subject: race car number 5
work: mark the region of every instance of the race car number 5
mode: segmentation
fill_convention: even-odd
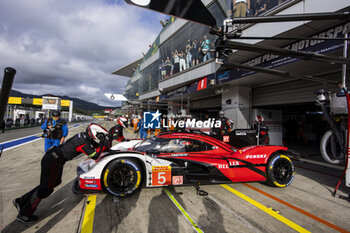
[[[167,185],[171,185],[171,166],[153,166],[152,169],[152,186],[158,186]]]

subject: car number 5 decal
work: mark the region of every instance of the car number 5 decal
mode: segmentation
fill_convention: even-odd
[[[171,185],[171,166],[153,166],[152,169],[152,186],[156,186]]]

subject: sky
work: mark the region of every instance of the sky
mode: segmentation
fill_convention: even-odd
[[[105,97],[103,93],[110,93],[121,94],[129,78],[110,74],[112,72],[141,58],[142,52],[146,53],[161,30],[160,20],[164,20],[167,16],[126,4],[123,0],[9,0],[0,0],[0,69],[2,69],[0,76],[1,81],[5,67],[14,67],[17,71],[12,89],[26,93],[40,95],[44,94],[63,95],[80,98],[104,106],[118,106],[120,102],[113,102]]]

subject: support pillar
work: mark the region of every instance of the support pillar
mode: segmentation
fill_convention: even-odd
[[[225,117],[229,118],[234,121],[233,129],[245,129],[250,128],[251,95],[251,88],[243,86],[231,86],[222,88],[222,109],[225,113]]]
[[[69,109],[69,113],[68,120],[70,123],[72,121],[73,113],[73,101],[70,101]]]

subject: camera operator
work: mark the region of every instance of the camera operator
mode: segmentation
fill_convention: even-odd
[[[41,127],[42,130],[43,128],[43,135],[42,135],[45,139],[45,152],[46,152],[53,146],[57,147],[58,146],[64,142],[65,138],[68,134],[68,128],[65,120],[60,118],[61,114],[59,111],[54,110],[53,112],[52,110],[52,118],[47,119]]]

